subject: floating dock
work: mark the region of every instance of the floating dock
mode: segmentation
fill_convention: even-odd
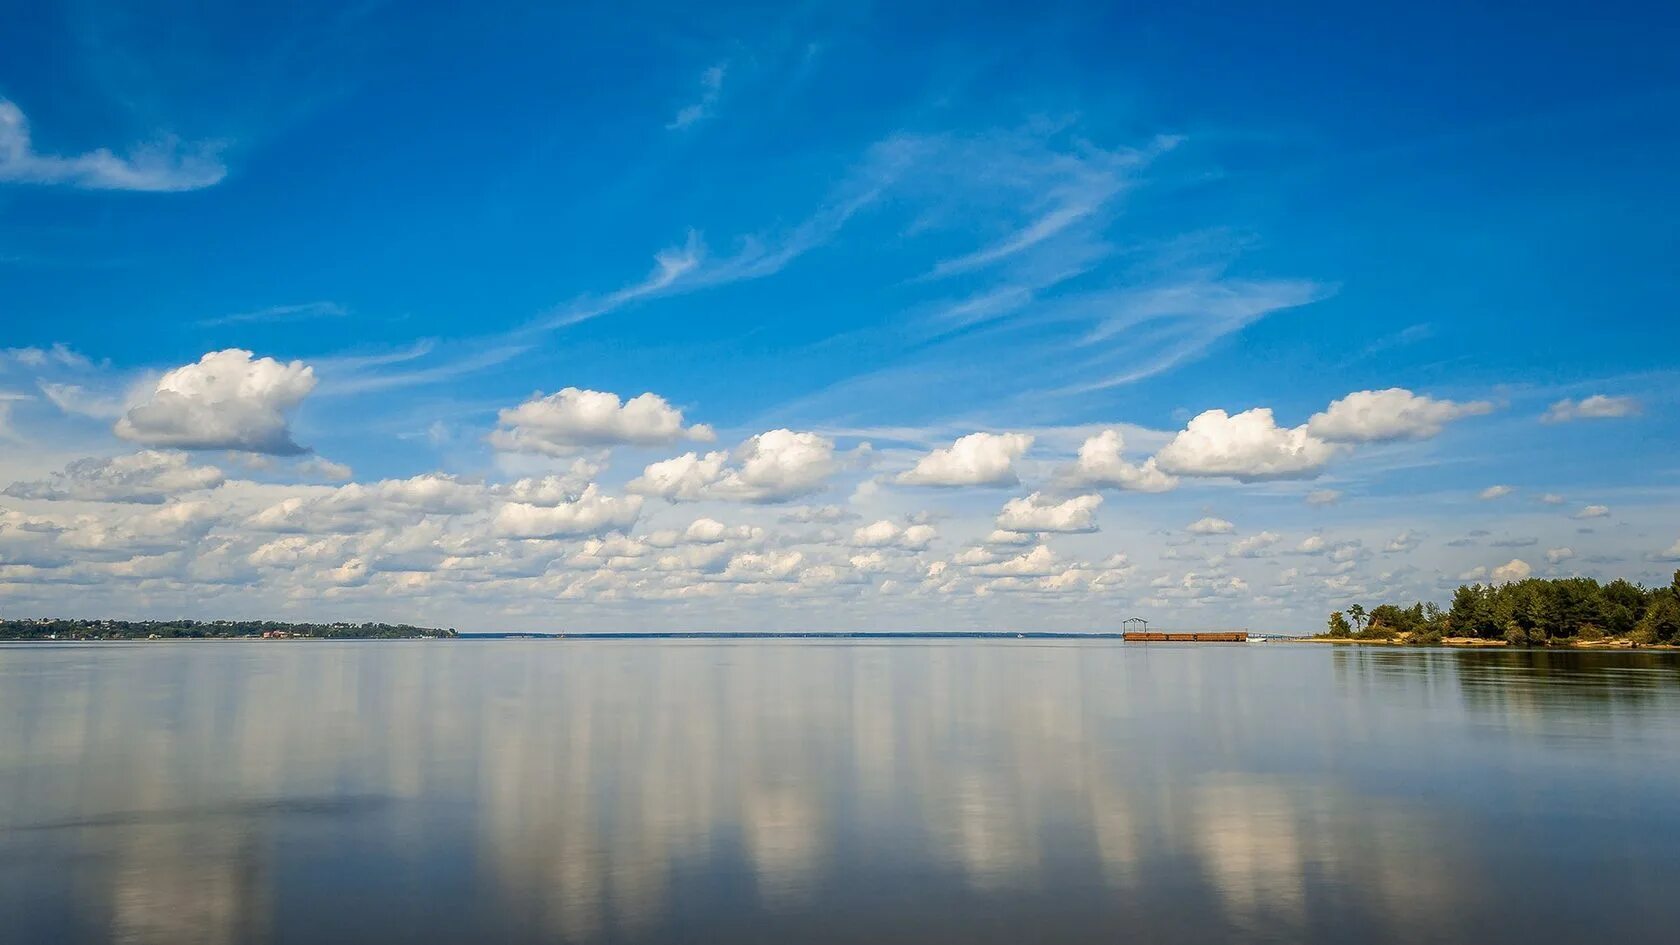
[[[1141,631],[1128,631],[1123,634],[1123,640],[1128,643],[1145,642],[1247,642],[1248,636],[1247,631],[1181,632]]]

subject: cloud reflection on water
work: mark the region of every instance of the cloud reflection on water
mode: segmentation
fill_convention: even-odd
[[[1658,662],[1631,684],[1626,669],[1547,665],[1564,683],[1540,684],[1534,664],[1492,664],[1475,655],[1272,648],[1126,650],[1116,645],[547,643],[191,644],[0,649],[0,762],[0,905],[62,940],[191,943],[297,941],[355,929],[362,940],[664,941],[683,934],[723,940],[912,940],[932,934],[977,941],[1076,939],[1124,930],[1160,941],[1241,935],[1307,940],[1353,926],[1369,941],[1440,937],[1464,928],[1477,905],[1459,890],[1482,856],[1462,804],[1444,803],[1451,785],[1384,784],[1382,777],[1433,757],[1473,764],[1490,720],[1510,736],[1560,718],[1605,740],[1679,705],[1672,668]],[[1581,712],[1596,685],[1616,714]]]

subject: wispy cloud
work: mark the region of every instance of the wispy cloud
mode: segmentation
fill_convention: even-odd
[[[262,322],[289,322],[320,318],[337,318],[349,315],[349,310],[338,303],[327,301],[315,301],[305,303],[271,306],[259,309],[202,319],[197,323],[204,327],[228,324]]]
[[[749,235],[740,239],[733,253],[713,255],[698,230],[690,230],[684,242],[655,253],[653,268],[641,280],[600,296],[583,296],[555,307],[513,333],[513,337],[554,330],[585,322],[641,301],[772,276],[800,257],[827,242],[857,214],[877,201],[914,159],[913,150],[889,139],[872,147],[863,159],[812,214],[789,229]]]
[[[701,96],[699,100],[680,109],[665,128],[672,130],[680,130],[685,129],[711,116],[720,97],[728,68],[728,62],[721,62],[710,67],[702,72],[700,80]]]
[[[1145,148],[1104,150],[1085,145],[1059,150],[1035,135],[1019,134],[971,142],[951,142],[952,149],[961,152],[982,148],[987,154],[968,156],[983,161],[977,182],[987,187],[1023,193],[1027,220],[999,239],[974,251],[937,262],[923,278],[936,279],[986,268],[1042,245],[1080,224],[1101,216],[1129,185],[1137,171],[1182,142],[1179,136],[1158,135]]]
[[[105,147],[77,155],[66,156],[40,153],[33,148],[28,121],[21,109],[10,100],[0,98],[0,182],[46,185],[65,185],[88,189],[162,192],[195,190],[211,186],[225,178],[226,171],[213,144],[186,145],[169,136],[134,149],[128,156],[119,156]]]
[[[505,363],[529,350],[529,345],[500,345],[479,348],[466,354],[431,365],[410,367],[400,370],[382,370],[393,364],[409,364],[427,356],[434,349],[430,341],[389,355],[332,359],[314,362],[322,379],[317,396],[339,396],[423,385],[467,375]]]

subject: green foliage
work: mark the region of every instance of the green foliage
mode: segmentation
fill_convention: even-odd
[[[1334,611],[1329,618],[1327,635],[1333,638],[1348,638],[1352,636],[1352,628],[1342,611]]]
[[[1674,642],[1680,639],[1680,594],[1665,588],[1646,610],[1637,623],[1635,632],[1649,639],[1645,642]]]
[[[1602,585],[1593,578],[1531,579],[1497,585],[1464,585],[1457,588],[1446,612],[1430,602],[1405,606],[1383,603],[1366,612],[1360,603],[1346,608],[1360,636],[1382,630],[1408,635],[1413,642],[1423,642],[1451,635],[1504,640],[1514,646],[1542,646],[1575,640],[1594,642],[1610,638],[1630,638],[1643,644],[1680,643],[1680,571],[1676,571],[1672,585],[1649,589],[1621,578]]]

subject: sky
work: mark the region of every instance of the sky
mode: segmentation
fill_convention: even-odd
[[[1162,626],[1309,631],[1347,604],[1446,599],[1459,583],[1582,574],[1663,584],[1680,563],[1680,346],[1675,345],[1680,14],[1661,6],[1303,5],[920,4],[568,5],[122,4],[98,1],[16,6],[0,39],[0,615],[388,620],[472,630],[971,629],[1112,630],[1132,615]]]

